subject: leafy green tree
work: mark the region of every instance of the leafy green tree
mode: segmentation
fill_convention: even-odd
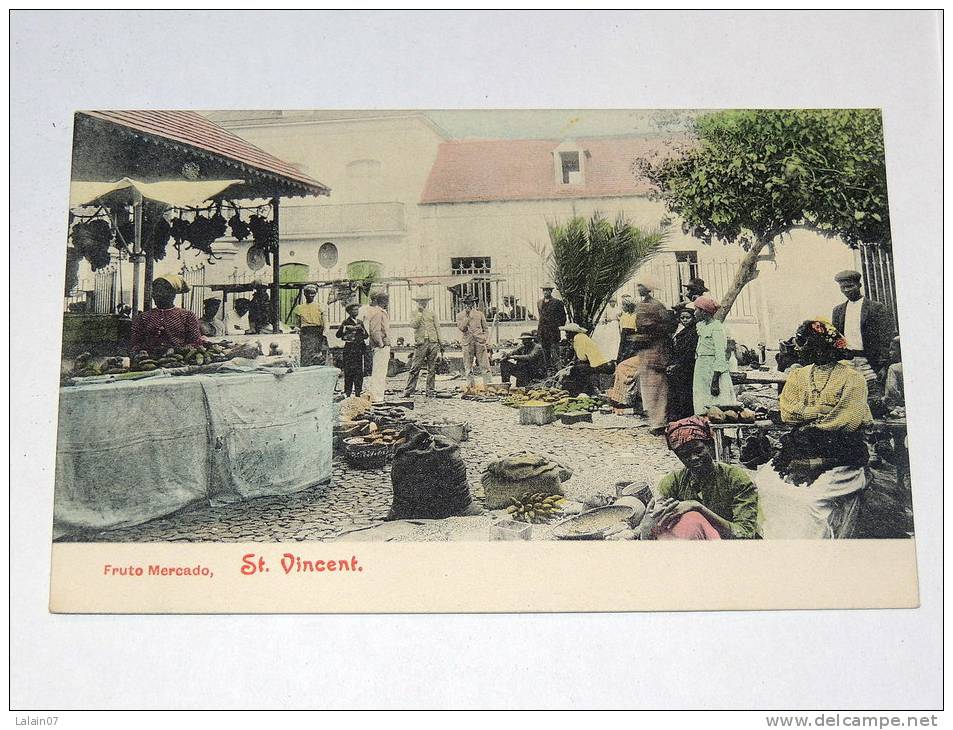
[[[743,287],[757,276],[757,265],[766,246],[771,251],[784,234],[803,226],[830,237],[839,237],[849,246],[877,242],[889,246],[890,236],[882,123],[879,110],[820,110],[746,110],[715,112],[698,117],[694,123],[696,140],[661,162],[645,162],[640,171],[654,183],[670,211],[681,217],[684,230],[709,244],[714,240],[739,244],[747,251],[716,316],[723,320]]]
[[[613,223],[597,211],[589,220],[578,215],[564,223],[548,222],[551,250],[545,258],[553,280],[565,303],[569,319],[592,333],[609,300],[621,286],[633,276],[639,267],[662,249],[666,236],[663,230],[643,230],[629,222],[621,213]]]

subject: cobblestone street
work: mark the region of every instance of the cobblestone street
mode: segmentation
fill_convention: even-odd
[[[649,435],[644,419],[594,413],[594,423],[567,426],[557,422],[543,427],[518,425],[518,411],[495,403],[450,399],[430,399],[417,395],[412,415],[419,420],[445,419],[470,422],[470,438],[461,445],[474,501],[482,505],[483,493],[479,482],[485,465],[494,458],[526,449],[551,455],[575,472],[564,485],[568,497],[580,499],[598,492],[611,493],[615,482],[624,479],[656,485],[660,477],[678,464],[666,448],[663,438]],[[228,505],[195,507],[142,525],[69,538],[76,541],[159,542],[319,541],[332,539],[357,529],[382,523],[391,505],[392,492],[389,463],[384,469],[361,470],[349,466],[340,454],[334,454],[332,481],[291,495],[262,498]],[[484,517],[452,518],[487,527],[490,520]],[[402,388],[406,375],[389,379],[388,388]],[[454,387],[460,381],[447,381],[442,387]]]

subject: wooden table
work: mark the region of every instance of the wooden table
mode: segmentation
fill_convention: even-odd
[[[724,461],[724,432],[728,429],[738,429],[740,439],[742,431],[748,430],[763,433],[782,433],[789,432],[794,428],[793,424],[785,423],[778,424],[768,420],[760,420],[753,423],[711,423],[716,461]],[[885,431],[889,433],[895,445],[906,449],[905,439],[907,426],[905,418],[878,419],[864,429],[868,435],[872,435],[879,431]],[[908,471],[909,467],[907,459],[901,459],[897,467],[897,479],[904,479],[909,477]]]

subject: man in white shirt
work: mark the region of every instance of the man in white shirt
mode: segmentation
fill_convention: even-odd
[[[369,347],[372,353],[373,362],[371,375],[366,387],[374,402],[382,402],[385,398],[385,391],[387,371],[391,349],[390,345],[389,322],[387,311],[389,300],[387,292],[376,292],[371,295],[371,305],[367,311],[365,324],[369,337]]]
[[[889,360],[889,347],[894,334],[893,320],[884,304],[862,296],[862,275],[858,271],[846,270],[839,273],[834,277],[846,301],[833,308],[832,321],[836,329],[844,335],[849,353],[853,358],[852,365],[863,373],[868,383],[868,389],[876,389],[883,381]]]

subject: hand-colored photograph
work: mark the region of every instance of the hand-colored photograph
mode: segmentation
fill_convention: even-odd
[[[91,543],[790,540],[907,539],[914,535],[900,344],[881,114],[873,109],[752,110],[286,111],[83,111],[75,114],[69,224],[64,233],[65,271],[53,541]]]

